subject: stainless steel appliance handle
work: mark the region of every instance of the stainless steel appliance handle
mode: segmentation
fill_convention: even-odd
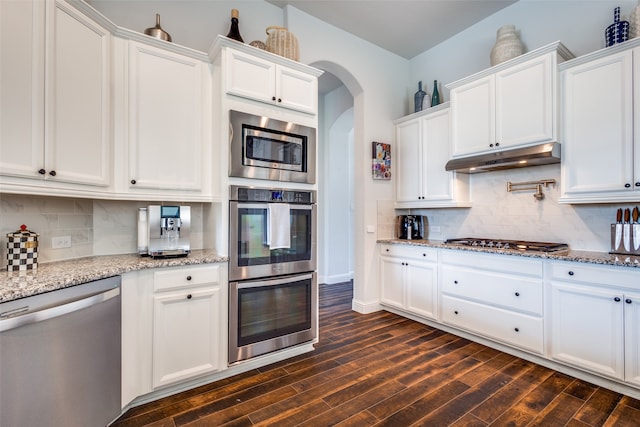
[[[54,318],[76,311],[96,305],[118,296],[120,293],[120,288],[114,288],[102,293],[97,294],[61,305],[51,307],[41,310],[21,315],[19,314],[25,311],[28,307],[21,308],[2,313],[0,313],[0,332],[17,328],[26,325]]]
[[[231,202],[233,203],[237,203],[237,207],[248,209],[267,209],[268,202],[254,202],[250,203],[242,202]],[[312,210],[314,205],[303,205],[291,203],[291,210]],[[274,201],[274,203],[282,203],[280,202]]]
[[[237,282],[237,289],[242,289],[258,287],[267,286],[274,286],[288,283],[292,283],[292,277],[296,279],[296,281],[307,280],[312,278],[312,274],[311,273],[307,274],[291,276],[288,276],[281,278],[273,280],[268,279],[266,280],[253,281],[241,282]]]

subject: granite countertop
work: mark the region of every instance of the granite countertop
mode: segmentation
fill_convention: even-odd
[[[565,252],[553,253],[531,252],[525,252],[513,249],[503,249],[480,247],[462,246],[444,243],[443,241],[427,240],[380,239],[376,242],[380,243],[409,245],[416,246],[423,246],[456,250],[509,255],[536,258],[551,259],[556,260],[608,265],[640,268],[640,256],[634,255],[611,254],[604,252],[598,252],[571,250]]]
[[[56,262],[38,264],[38,269],[31,271],[0,272],[0,303],[65,288],[108,277],[116,276],[129,272],[146,269],[225,262],[229,261],[227,257],[221,256],[212,250],[194,250],[186,257],[159,259],[155,259],[134,254],[95,256]]]

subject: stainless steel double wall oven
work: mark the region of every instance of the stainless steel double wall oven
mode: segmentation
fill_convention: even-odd
[[[284,348],[314,340],[317,336],[317,304],[318,293],[316,271],[316,240],[317,220],[315,191],[231,186],[229,208],[229,360],[230,364]],[[273,245],[275,238],[274,234],[280,234],[278,245]],[[281,218],[279,231],[277,225],[278,214]]]

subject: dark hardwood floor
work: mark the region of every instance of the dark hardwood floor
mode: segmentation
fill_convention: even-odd
[[[392,426],[396,427],[413,426],[640,426],[640,401],[611,391],[456,336],[387,312],[364,315],[351,311],[352,288],[349,283],[320,286],[320,340],[315,351],[131,409],[113,425],[118,427],[133,426],[173,427],[184,426]]]

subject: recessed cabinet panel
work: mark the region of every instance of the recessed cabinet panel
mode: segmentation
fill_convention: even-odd
[[[457,156],[479,152],[486,151],[495,143],[495,80],[492,75],[467,84],[451,91],[452,125],[452,132],[453,156]]]
[[[272,97],[275,96],[275,64],[271,62],[230,49],[228,51],[226,73],[225,77],[227,93],[239,96],[266,102],[272,102]]]
[[[624,301],[625,319],[625,377],[626,381],[636,386],[640,386],[640,293],[625,293]]]
[[[203,117],[203,77],[202,62],[194,59],[130,41],[129,53],[129,188],[199,191],[202,189]]]
[[[422,152],[421,147],[421,128],[419,120],[414,120],[396,125],[397,159],[397,167],[395,168],[396,186],[396,202],[411,202],[419,200],[421,196],[421,182],[422,178],[421,173]]]

